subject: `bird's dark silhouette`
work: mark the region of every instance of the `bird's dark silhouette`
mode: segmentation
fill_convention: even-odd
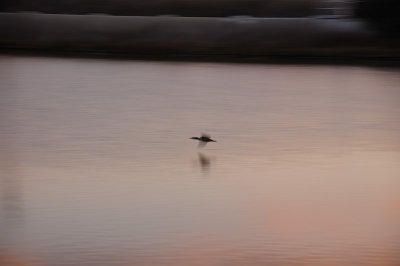
[[[212,138],[208,135],[203,133],[201,136],[202,137],[191,137],[190,139],[200,140],[199,141],[199,147],[203,147],[209,142],[216,142],[215,140],[211,139]]]

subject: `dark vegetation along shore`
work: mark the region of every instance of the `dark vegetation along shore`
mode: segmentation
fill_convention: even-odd
[[[116,4],[114,9],[109,6],[110,1],[99,1],[99,5],[85,5],[88,1],[83,1],[78,11],[71,11],[72,4],[62,7],[63,0],[56,5],[49,4],[44,0],[40,0],[47,5],[39,5],[35,8],[27,1],[18,1],[13,4],[1,6],[0,19],[0,48],[4,51],[42,51],[84,53],[99,53],[162,56],[181,55],[190,56],[290,56],[327,57],[398,58],[400,54],[399,39],[380,29],[384,26],[375,27],[373,21],[368,19],[368,9],[358,9],[359,18],[344,17],[332,19],[300,16],[309,15],[313,1],[296,1],[303,4],[291,5],[297,8],[298,17],[283,18],[273,17],[262,17],[262,7],[256,12],[259,1],[249,1],[248,10],[241,12],[234,12],[244,0],[231,1],[230,12],[231,16],[196,17],[190,15],[193,8],[182,9],[189,16],[167,15],[156,12],[154,16],[122,16],[121,5]],[[60,13],[63,9],[75,14],[45,14],[25,11],[47,11]],[[160,5],[153,5],[153,12],[171,2],[159,0]],[[276,5],[273,14],[278,16],[283,9],[283,5]],[[102,7],[111,14],[87,14],[92,11],[102,11]],[[200,4],[200,1],[192,0],[188,3]],[[217,1],[215,6],[228,1]],[[151,9],[142,8],[142,14]],[[293,2],[293,0],[286,0],[281,3]],[[131,10],[127,4],[126,13]],[[120,0],[115,3],[129,2]],[[183,5],[174,5],[174,9]],[[272,3],[277,1],[265,2]]]
[[[148,0],[144,1],[124,0],[39,0],[33,1],[29,0],[2,0],[0,3],[0,12],[16,12],[27,11],[54,14],[74,14],[85,15],[97,13],[101,13],[119,16],[145,16],[172,15],[188,17],[220,17],[244,15],[258,17],[302,17],[314,15],[315,8],[321,0]]]
[[[349,20],[324,20],[309,18],[277,18],[273,19],[249,18],[211,18],[177,17],[160,16],[156,17],[138,17],[95,15],[71,15],[4,13],[0,15],[0,34],[3,36],[0,41],[1,47],[6,48],[49,50],[59,50],[81,52],[93,51],[115,53],[148,54],[181,54],[204,55],[222,54],[227,55],[332,55],[364,56],[369,55],[379,56],[394,53],[390,48],[383,50],[374,33],[366,28],[362,22]]]

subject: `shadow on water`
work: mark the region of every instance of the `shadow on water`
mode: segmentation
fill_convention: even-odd
[[[203,173],[209,173],[213,164],[215,158],[209,156],[203,153],[199,152],[198,151],[198,156],[197,161],[198,165]]]

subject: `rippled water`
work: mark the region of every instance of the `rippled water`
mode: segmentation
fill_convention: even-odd
[[[0,265],[11,265],[302,265],[400,265],[400,69],[330,65],[284,65],[165,62],[12,56],[0,56],[0,186]],[[218,141],[200,149],[190,137],[198,136],[205,131]]]

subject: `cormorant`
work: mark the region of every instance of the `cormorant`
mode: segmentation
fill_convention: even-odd
[[[215,140],[211,139],[209,135],[203,133],[200,138],[198,137],[191,137],[190,139],[200,140],[199,141],[199,147],[203,147],[204,146],[209,142],[216,142]]]

